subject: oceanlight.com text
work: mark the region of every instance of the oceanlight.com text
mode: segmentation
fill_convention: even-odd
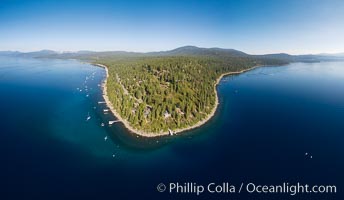
[[[334,185],[318,185],[302,184],[298,182],[294,184],[284,182],[280,184],[274,185],[264,185],[252,183],[248,183],[232,184],[228,182],[218,183],[200,184],[192,182],[178,183],[180,182],[175,182],[171,183],[166,183],[168,184],[161,183],[157,185],[157,192],[164,192],[180,194],[191,194],[200,195],[204,193],[218,194],[221,193],[233,194],[237,193],[262,194],[285,194],[293,196],[300,194],[337,194],[337,187]]]

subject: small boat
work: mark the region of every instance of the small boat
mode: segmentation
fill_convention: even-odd
[[[108,138],[106,135],[104,138],[105,142]]]
[[[305,155],[307,156],[308,154],[306,151]]]
[[[91,117],[88,112],[88,115],[86,119],[86,121],[90,120],[91,118]]]
[[[101,123],[101,126],[104,127],[106,125],[103,123]]]
[[[108,121],[109,125],[111,125],[117,121],[109,121],[109,123]]]
[[[88,93],[86,96],[87,97],[89,97]]]
[[[115,154],[113,154],[112,156],[114,159],[115,155]]]
[[[109,109],[103,109],[103,112],[109,112]]]

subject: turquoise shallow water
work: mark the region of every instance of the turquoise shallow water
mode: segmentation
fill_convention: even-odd
[[[282,182],[337,185],[339,193],[330,195],[301,195],[301,199],[342,199],[344,158],[344,151],[342,147],[344,140],[344,63],[337,62],[325,63],[296,63],[285,66],[262,67],[240,75],[224,77],[218,87],[220,106],[215,116],[206,124],[200,128],[185,133],[179,136],[149,139],[136,136],[130,133],[119,123],[109,127],[100,124],[114,118],[103,113],[104,105],[97,102],[102,100],[100,86],[105,74],[104,69],[72,60],[53,60],[1,57],[0,62],[0,99],[1,150],[4,154],[4,164],[1,168],[5,182],[3,186],[7,199],[70,199],[81,198],[85,199],[182,198],[191,199],[197,197],[192,194],[170,194],[156,192],[156,185],[160,183],[179,182],[195,182],[199,184],[205,184],[211,181],[238,184],[249,181],[262,184],[277,184]],[[287,195],[218,194],[212,195],[204,194],[196,198],[208,199],[213,198],[260,199],[293,198]],[[88,113],[92,119],[86,121]],[[306,152],[313,157],[305,156]]]

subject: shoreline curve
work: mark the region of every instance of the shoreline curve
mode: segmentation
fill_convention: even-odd
[[[97,63],[92,63],[92,65],[100,67],[105,69],[106,73],[106,77],[102,84],[102,89],[104,101],[105,101],[107,106],[110,110],[113,115],[131,132],[137,135],[139,135],[143,137],[151,137],[149,138],[155,137],[166,136],[170,135],[169,131],[158,133],[146,132],[138,130],[132,127],[127,120],[123,119],[120,115],[114,108],[110,100],[109,99],[107,92],[107,80],[109,76],[108,67],[105,65]],[[229,75],[240,74],[254,69],[261,66],[262,65],[258,65],[247,69],[242,70],[235,72],[229,72],[221,74],[216,80],[215,85],[214,83],[215,101],[215,105],[212,110],[205,118],[193,125],[189,127],[173,130],[173,135],[175,134],[179,134],[182,132],[197,128],[203,125],[211,119],[215,114],[219,104],[218,94],[216,88],[220,81],[223,77]]]

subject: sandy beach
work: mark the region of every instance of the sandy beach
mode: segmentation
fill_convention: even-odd
[[[108,97],[107,92],[107,80],[109,75],[108,71],[108,67],[102,64],[93,64],[96,66],[104,68],[106,71],[106,77],[102,85],[103,95],[103,97],[106,103],[110,110],[117,119],[130,131],[135,134],[145,137],[155,137],[171,135],[170,134],[167,130],[166,132],[154,133],[146,132],[138,130],[132,127],[127,120],[123,119],[120,115],[114,108]],[[202,120],[191,126],[186,128],[178,129],[173,130],[173,134],[177,134],[182,132],[185,131],[193,129],[201,126],[211,119],[214,115],[218,107],[219,102],[218,98],[218,94],[216,88],[220,81],[224,76],[243,73],[247,71],[252,70],[260,66],[255,66],[250,68],[236,72],[229,72],[221,74],[217,79],[214,85],[215,99],[215,105],[211,112],[207,115],[207,117]]]

